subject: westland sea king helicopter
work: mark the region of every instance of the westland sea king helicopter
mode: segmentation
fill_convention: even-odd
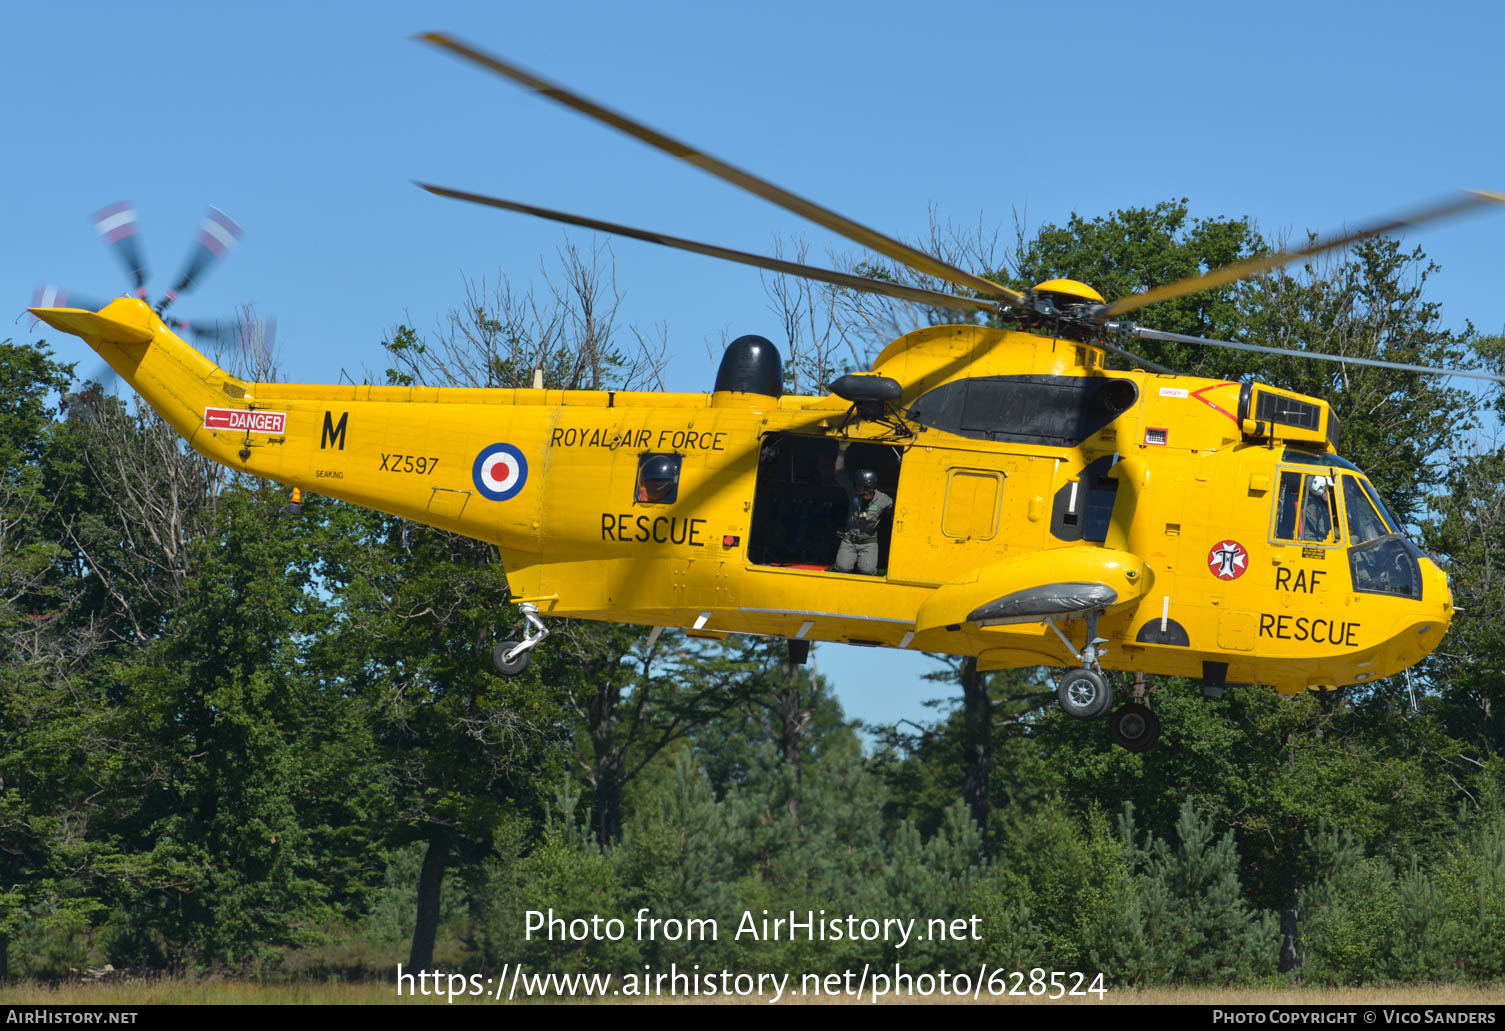
[[[1109,719],[1112,739],[1137,752],[1159,737],[1145,675],[1196,677],[1212,697],[1231,685],[1268,684],[1283,693],[1331,690],[1402,672],[1439,645],[1454,613],[1447,575],[1411,542],[1363,472],[1338,455],[1339,428],[1327,402],[1267,385],[1182,376],[1123,350],[1124,339],[1172,340],[1447,375],[1489,375],[1187,337],[1137,326],[1124,317],[1148,305],[1232,282],[1364,238],[1505,199],[1483,191],[1362,230],[1246,261],[1109,303],[1087,284],[1058,278],[1021,292],[951,266],[449,36],[420,37],[963,292],[949,293],[796,264],[464,191],[419,183],[430,192],[939,308],[979,312],[1022,329],[949,324],[916,330],[885,346],[870,372],[839,377],[824,396],[786,396],[778,351],[766,338],[743,335],[728,346],[709,394],[545,389],[536,374],[533,389],[253,383],[231,376],[180,339],[143,290],[95,309],[36,306],[35,316],[83,339],[200,453],[231,468],[483,540],[498,547],[526,632],[494,648],[497,671],[515,676],[548,634],[544,615],[686,629],[696,635],[754,634],[787,639],[792,661],[803,661],[812,640],[975,656],[980,670],[1066,666],[1056,697],[1071,718]],[[865,524],[872,571],[832,565],[866,505],[855,478],[893,501],[880,525]],[[1130,701],[1113,711],[1107,669],[1134,675]],[[1105,368],[1106,353],[1128,357],[1132,371]]]

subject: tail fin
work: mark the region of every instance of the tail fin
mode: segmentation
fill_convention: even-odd
[[[135,298],[118,298],[98,312],[69,308],[31,308],[32,314],[58,329],[81,337],[156,410],[201,452],[226,463],[210,433],[203,442],[196,440],[207,407],[219,404],[235,405],[247,397],[247,384],[234,378],[174,334],[145,302]]]

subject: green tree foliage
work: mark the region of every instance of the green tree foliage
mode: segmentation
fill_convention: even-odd
[[[1136,842],[1131,808],[1126,807],[1121,830],[1124,842],[1135,850],[1138,897],[1129,914],[1127,939],[1133,946],[1120,968],[1153,983],[1231,984],[1270,975],[1275,971],[1277,955],[1277,923],[1272,914],[1258,912],[1249,902],[1240,883],[1240,864],[1232,831],[1216,836],[1213,824],[1189,803],[1183,804],[1175,826],[1175,843],[1151,836],[1141,848]]]
[[[311,541],[295,526],[277,526],[281,500],[274,491],[192,477],[194,462],[175,445],[163,452],[160,422],[130,415],[113,398],[61,394],[67,378],[43,356],[7,347],[0,362],[7,374],[5,535],[0,562],[8,587],[2,616],[6,653],[0,689],[0,814],[12,855],[0,921],[23,946],[22,968],[38,973],[94,958],[162,967],[251,963],[272,948],[311,941],[317,923],[358,911],[369,879],[373,778],[359,718],[309,661],[330,614],[311,584]],[[40,422],[41,400],[52,390],[64,396],[68,418]],[[106,467],[141,476],[99,491],[91,478]]]
[[[1459,980],[1490,981],[1505,975],[1505,951],[1499,931],[1505,918],[1505,815],[1463,809],[1449,847],[1439,860],[1424,866],[1412,858],[1399,869],[1386,857],[1366,857],[1345,838],[1329,833],[1323,842],[1331,861],[1331,871],[1307,891],[1302,903],[1309,913],[1307,977],[1337,984]]]
[[[560,713],[554,693],[543,686],[547,679],[571,677],[564,648],[540,654],[541,661],[523,677],[509,681],[496,676],[489,665],[492,645],[506,634],[497,621],[511,597],[494,551],[482,543],[366,511],[331,505],[329,531],[320,552],[319,574],[339,604],[339,616],[328,629],[332,670],[353,696],[363,699],[386,770],[392,821],[379,832],[390,848],[418,841],[426,843],[410,967],[430,968],[444,875],[452,857],[474,861],[488,853],[494,833],[514,807],[531,803],[541,776],[547,776],[551,742],[558,742]]]
[[[1441,305],[1426,298],[1426,282],[1439,268],[1418,248],[1407,252],[1393,239],[1371,239],[1336,257],[1254,282],[1245,289],[1237,338],[1276,347],[1445,368],[1466,366],[1472,329],[1456,332],[1443,328]],[[1440,377],[1293,358],[1239,354],[1240,367],[1262,380],[1329,400],[1342,428],[1338,450],[1368,474],[1395,515],[1406,524],[1419,522],[1442,479],[1445,455],[1463,446],[1475,424],[1477,402],[1472,394]]]
[[[988,961],[1012,968],[1044,965],[1053,969],[1084,969],[1094,965],[1095,951],[1111,940],[1134,895],[1126,849],[1112,833],[1108,820],[1096,811],[1083,820],[1056,804],[1046,804],[1028,813],[1012,814],[1004,823],[998,856],[974,902],[982,911]]]
[[[1192,218],[1186,198],[1143,208],[1128,208],[1090,219],[1073,213],[1065,225],[1045,224],[1018,252],[1012,285],[1025,289],[1050,279],[1067,278],[1085,282],[1110,301],[1179,280],[1202,274],[1267,250],[1266,244],[1247,218]],[[1240,327],[1244,284],[1232,284],[1147,307],[1129,317],[1153,328],[1191,335],[1223,338]],[[1196,353],[1184,346],[1142,342],[1132,346],[1152,358],[1194,375],[1222,376],[1237,360],[1222,352]]]
[[[267,947],[310,943],[317,923],[358,910],[381,868],[372,862],[373,819],[387,807],[387,796],[359,703],[309,667],[309,642],[327,632],[332,614],[313,589],[313,551],[308,530],[283,519],[281,491],[236,489],[221,498],[212,535],[198,541],[183,604],[160,639],[113,667],[113,689],[124,702],[116,714],[116,731],[131,747],[117,762],[112,790],[133,802],[116,830],[147,875],[124,882],[105,940],[114,960],[124,964],[244,963],[264,956]]]
[[[93,786],[79,766],[81,754],[95,751],[86,744],[88,718],[72,703],[71,680],[80,673],[79,642],[68,620],[69,599],[78,576],[58,538],[66,517],[65,476],[58,468],[67,462],[67,431],[49,408],[49,395],[67,388],[71,370],[52,361],[46,349],[17,346],[7,340],[0,344],[0,871],[0,978],[7,976],[11,942],[27,953],[50,935],[65,942],[104,906],[90,888],[87,872],[97,851],[76,831],[90,814],[84,802]]]
[[[1056,787],[1058,775],[1045,754],[1030,738],[1039,715],[1055,705],[1054,686],[1045,670],[1010,670],[975,674],[964,660],[953,657],[937,657],[941,667],[925,677],[930,683],[957,687],[963,693],[929,700],[926,704],[946,714],[934,727],[905,724],[874,727],[878,745],[873,760],[894,793],[887,810],[894,816],[904,812],[928,833],[939,826],[945,812],[959,795],[984,831],[984,841],[992,842],[1005,813],[1034,808]],[[976,678],[970,690],[962,681],[963,677]]]
[[[1481,429],[1475,448],[1455,447],[1446,464],[1442,487],[1432,500],[1433,518],[1426,520],[1424,542],[1433,553],[1449,557],[1446,566],[1458,612],[1443,646],[1426,667],[1424,684],[1430,689],[1429,709],[1457,737],[1474,749],[1473,761],[1485,761],[1498,783],[1505,780],[1500,754],[1505,751],[1505,707],[1499,703],[1500,686],[1505,680],[1505,593],[1505,455],[1497,430],[1490,437]],[[1487,337],[1469,341],[1484,367],[1505,371],[1505,337]],[[1505,395],[1496,391],[1487,423],[1496,426],[1505,406]]]

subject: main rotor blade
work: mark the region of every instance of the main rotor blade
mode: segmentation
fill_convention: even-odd
[[[1022,294],[955,267],[728,164],[512,64],[441,33],[428,32],[418,37],[526,86],[578,112],[595,119],[852,240],[876,252],[930,276],[992,296],[1002,298],[1015,305],[1025,300]]]
[[[1095,344],[1153,371],[1173,375],[1184,375],[1175,370],[1148,360],[1139,355],[1122,348],[1111,342],[1104,339],[1096,339]]]
[[[802,277],[862,291],[884,294],[904,300],[940,308],[961,308],[997,313],[1001,305],[996,300],[959,296],[810,266],[675,237],[659,233],[492,197],[419,182],[414,183],[432,194],[525,214],[736,262],[780,273]]]
[[[1393,369],[1417,373],[1447,376],[1457,376],[1505,383],[1505,376],[1477,370],[1448,369],[1358,357],[1349,357],[1288,349],[1230,341],[1215,340],[1135,326],[1128,330],[1132,335],[1145,339],[1214,346],[1252,352],[1341,363]]]
[[[1286,250],[1233,263],[1203,275],[1184,279],[1117,300],[1098,313],[1098,321],[1102,322],[1152,304],[1228,284],[1292,262],[1403,228],[1450,217],[1482,205],[1505,202],[1505,194],[1490,191],[1468,190],[1461,197],[1328,240],[1319,240],[1296,250]]]

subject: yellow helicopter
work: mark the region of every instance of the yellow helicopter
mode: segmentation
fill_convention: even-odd
[[[431,192],[939,307],[980,311],[1023,324],[1020,331],[961,324],[920,329],[888,344],[869,373],[840,377],[826,396],[785,396],[780,355],[765,338],[744,335],[728,347],[710,393],[468,388],[250,383],[233,377],[182,341],[143,298],[122,297],[99,309],[33,307],[36,317],[82,338],[201,454],[232,468],[496,544],[527,630],[494,650],[498,672],[515,676],[548,633],[544,615],[680,628],[697,635],[755,634],[787,639],[794,662],[817,640],[975,656],[980,669],[1067,666],[1056,695],[1066,714],[1085,721],[1109,716],[1112,739],[1139,752],[1159,737],[1145,675],[1199,677],[1210,696],[1233,684],[1269,684],[1284,693],[1333,689],[1404,671],[1440,644],[1454,612],[1446,575],[1411,542],[1363,473],[1337,454],[1338,427],[1326,402],[1269,386],[1181,376],[1133,356],[1112,341],[1130,336],[1293,352],[1151,331],[1122,319],[1147,304],[1233,281],[1328,248],[1505,198],[1483,191],[1379,226],[1246,262],[1109,304],[1086,284],[1054,279],[1022,293],[947,265],[444,34],[420,37],[649,143],[914,269],[969,291],[954,295],[787,262],[429,184]],[[1115,711],[1105,669],[1136,673],[1130,701]],[[1496,376],[1350,358],[1328,359],[1498,380]],[[1110,350],[1143,366],[1130,372],[1104,368]]]

